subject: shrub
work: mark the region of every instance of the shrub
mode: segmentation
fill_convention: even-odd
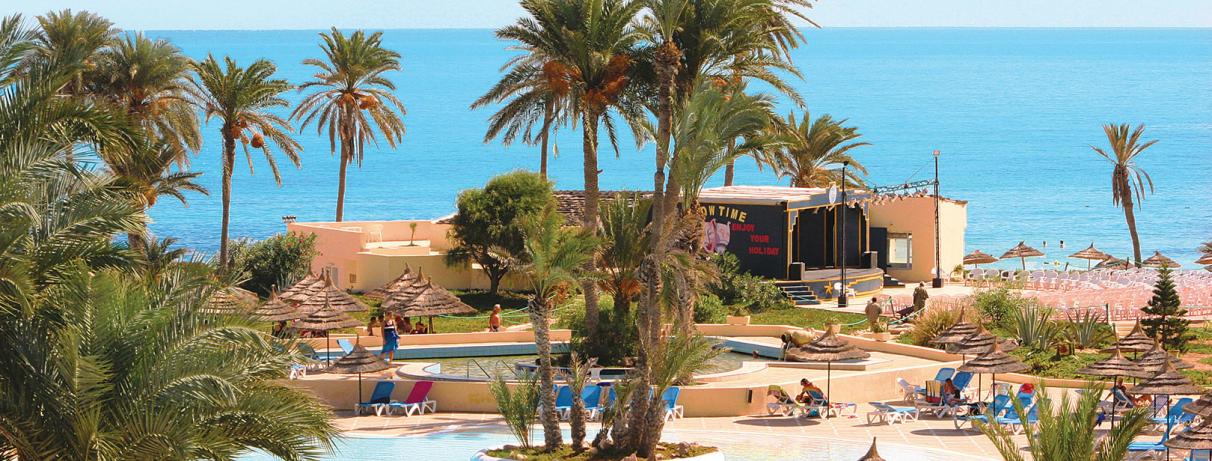
[[[1187,311],[1181,307],[1181,300],[1173,282],[1170,268],[1161,268],[1159,272],[1152,299],[1140,310],[1147,316],[1140,320],[1146,334],[1159,340],[1167,350],[1185,351],[1191,336],[1188,332],[1189,321],[1185,317]]]
[[[784,294],[768,279],[740,271],[739,262],[734,255],[726,253],[712,257],[717,266],[719,276],[717,281],[709,286],[711,292],[719,298],[723,304],[740,306],[752,313],[758,313],[768,310],[794,307]]]
[[[315,234],[290,233],[278,234],[260,241],[245,239],[236,240],[231,243],[230,257],[233,262],[231,267],[248,278],[239,286],[267,297],[275,285],[280,289],[306,276],[310,269],[311,261],[317,253],[315,246]]]
[[[1097,349],[1106,346],[1113,338],[1112,329],[1109,325],[1105,324],[1099,315],[1089,312],[1084,312],[1080,315],[1071,317],[1063,324],[1066,338],[1075,349]]]
[[[694,315],[694,323],[725,323],[729,310],[718,297],[711,293],[704,293],[699,298],[695,306]]]
[[[635,322],[635,316],[632,310],[622,311],[612,308],[605,297],[601,301],[598,326],[600,334],[608,334],[610,339],[603,341],[587,341],[583,309],[571,309],[561,317],[561,325],[572,330],[571,351],[582,357],[595,358],[600,366],[624,366],[626,359],[637,356],[639,349],[639,340]]]
[[[490,389],[498,409],[511,433],[516,437],[520,445],[524,448],[530,448],[529,432],[531,427],[538,419],[539,393],[539,387],[536,381],[538,373],[532,373],[521,377],[515,388],[511,390],[504,377],[499,375],[494,378],[490,385]]]
[[[937,307],[932,307],[928,309],[912,322],[913,328],[908,332],[907,337],[911,344],[922,346],[927,346],[929,342],[941,333],[952,326],[958,321],[960,314],[960,310],[956,309]]]
[[[1018,310],[1025,300],[1019,295],[1005,286],[977,292],[973,297],[973,304],[989,323],[996,327],[1004,327],[1013,312]]]
[[[511,262],[523,253],[523,231],[521,223],[540,212],[554,201],[552,194],[552,185],[538,174],[520,171],[498,175],[490,180],[483,189],[469,189],[460,193],[457,199],[457,213],[452,219],[448,236],[453,246],[447,254],[446,260],[448,264],[455,265],[473,261],[481,266],[490,282],[489,292],[496,294],[501,280],[512,269]]]

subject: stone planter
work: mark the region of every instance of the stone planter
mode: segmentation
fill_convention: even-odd
[[[865,338],[870,339],[881,342],[888,342],[891,338],[891,332],[882,332],[880,333],[864,333],[862,336]]]
[[[731,325],[749,325],[751,317],[747,315],[745,316],[726,316],[726,324]]]
[[[681,460],[679,461],[726,461],[724,454],[719,451],[714,452],[688,458],[674,458],[669,461]],[[487,455],[488,448],[478,452],[470,458],[470,461],[515,461],[507,458],[499,458]]]

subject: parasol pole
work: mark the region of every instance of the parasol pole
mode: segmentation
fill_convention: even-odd
[[[326,345],[326,363],[331,367],[331,348],[329,331],[325,329]]]
[[[358,372],[358,403],[364,402],[363,401],[362,377],[362,372]]]
[[[829,412],[831,407],[831,361],[827,361],[827,392],[825,398],[826,403],[823,418],[828,419]]]

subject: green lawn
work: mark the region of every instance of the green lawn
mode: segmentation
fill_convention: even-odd
[[[833,321],[843,325],[841,332],[849,333],[866,328],[865,316],[860,314],[828,311],[823,309],[805,308],[791,308],[766,311],[751,315],[751,324],[789,325],[817,329],[823,329],[826,323]]]

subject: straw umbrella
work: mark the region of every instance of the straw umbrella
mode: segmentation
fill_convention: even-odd
[[[1112,349],[1118,349],[1122,351],[1127,351],[1135,353],[1149,351],[1156,342],[1145,333],[1138,319],[1134,325],[1130,333],[1119,339],[1112,348],[1103,350],[1103,352],[1111,352]]]
[[[1212,419],[1206,419],[1200,425],[1195,428],[1180,432],[1178,435],[1167,440],[1164,444],[1167,448],[1167,452],[1171,448],[1190,450],[1212,450]]]
[[[352,374],[356,373],[358,376],[358,402],[363,402],[362,383],[362,374],[378,372],[390,368],[390,365],[383,359],[375,355],[369,351],[362,345],[358,344],[354,348],[352,352],[344,356],[329,366],[328,372],[332,373],[347,374]]]
[[[1044,253],[1025,244],[1025,242],[1020,242],[1018,245],[1004,253],[999,259],[1017,258],[1021,260],[1023,270],[1026,270],[1025,263],[1025,258],[1032,257],[1044,256]]]
[[[965,256],[964,257],[962,262],[966,265],[971,264],[975,267],[979,267],[979,264],[987,264],[997,262],[998,258],[984,253],[979,250],[977,250]]]
[[[1131,264],[1126,260],[1115,258],[1113,257],[1103,261],[1094,266],[1093,269],[1127,269],[1131,267]]]
[[[313,286],[320,285],[323,280],[321,276],[316,275],[309,272],[305,277],[281,292],[278,296],[286,301],[293,302],[301,302],[307,299],[312,294],[314,294]]]
[[[996,373],[1010,373],[1024,371],[1030,367],[1023,363],[1017,358],[1006,353],[1001,350],[1000,343],[994,342],[992,350],[977,357],[972,360],[965,363],[958,368],[959,371],[965,371],[975,373],[989,373],[992,375],[991,382],[991,387],[996,383]],[[980,391],[978,383],[978,397]]]
[[[1160,372],[1168,362],[1178,369],[1189,369],[1194,366],[1182,361],[1165,351],[1158,341],[1154,340],[1151,348],[1137,359],[1136,358],[1135,364],[1142,369],[1154,374]]]
[[[337,288],[327,276],[323,280],[323,286],[310,297],[298,304],[299,310],[305,313],[313,312],[321,308],[322,306],[329,305],[344,312],[367,311],[369,307],[351,295]]]
[[[279,298],[275,295],[271,295],[271,297],[267,302],[253,310],[249,315],[255,320],[269,322],[295,320],[305,318],[305,314]]]
[[[1093,363],[1077,371],[1077,373],[1092,376],[1111,378],[1113,384],[1122,376],[1126,376],[1136,378],[1146,378],[1154,374],[1142,369],[1136,363],[1129,360],[1124,357],[1120,349],[1116,347],[1109,358]],[[1115,413],[1111,410],[1110,422],[1113,435],[1114,431],[1114,421]]]
[[[1212,265],[1212,252],[1204,255],[1195,261],[1195,264],[1204,265]]]
[[[1142,263],[1143,266],[1148,267],[1160,268],[1164,267],[1175,268],[1182,267],[1179,263],[1173,259],[1163,255],[1159,251],[1155,251],[1154,255],[1146,259]]]
[[[412,272],[409,266],[405,265],[404,269],[400,276],[384,285],[364,294],[367,298],[379,301],[384,301],[392,293],[410,285],[419,278],[417,274]]]
[[[208,300],[205,307],[200,310],[204,313],[222,315],[229,315],[248,310],[256,304],[256,295],[246,290],[234,286],[221,288],[215,291]]]
[[[1003,351],[1008,352],[1017,348],[1017,344],[1002,339],[990,333],[982,327],[978,327],[978,331],[957,341],[951,343],[946,346],[948,352],[954,354],[961,354],[963,363],[966,363],[966,355],[978,355],[987,353],[993,350],[995,345]],[[983,383],[983,376],[978,376],[978,399],[979,397],[979,391]]]
[[[1088,261],[1088,270],[1090,270],[1093,261],[1105,261],[1114,258],[1110,255],[1097,249],[1092,242],[1089,247],[1073,254],[1069,256],[1070,258],[1085,259]]]
[[[434,333],[433,317],[439,315],[453,315],[472,314],[478,312],[451,293],[440,286],[429,281],[420,293],[407,303],[407,305],[397,311],[398,315],[409,317],[428,317],[429,325],[429,332]],[[394,311],[395,309],[390,309],[385,306],[384,311]]]
[[[1183,411],[1204,417],[1206,419],[1212,416],[1212,392],[1206,392],[1197,400],[1183,407]]]
[[[1172,360],[1167,360],[1160,373],[1130,388],[1129,392],[1136,394],[1153,395],[1166,395],[1166,406],[1169,407],[1169,395],[1192,395],[1204,393],[1203,388],[1194,384],[1181,372],[1175,366]]]
[[[861,458],[857,461],[885,461],[885,459],[880,456],[877,451],[876,444],[876,439],[874,436],[870,447],[868,452]]]
[[[833,361],[857,359],[864,359],[870,357],[869,353],[860,349],[838,337],[833,327],[827,327],[825,333],[813,341],[794,349],[790,350],[786,353],[787,357],[793,361],[806,362],[827,362],[827,382],[826,399],[831,399],[831,365]],[[828,417],[828,410],[824,416]]]
[[[330,348],[329,331],[360,326],[363,323],[351,317],[343,311],[335,308],[326,302],[321,308],[309,314],[299,321],[298,328],[303,330],[324,331],[326,342],[326,350]],[[326,356],[327,361],[331,362],[331,356]]]
[[[404,285],[389,293],[385,298],[380,307],[385,311],[390,312],[404,310],[413,299],[414,299],[430,285],[432,284],[432,280],[422,275],[419,270],[416,277],[410,284]]]
[[[945,345],[957,342],[980,330],[980,327],[975,324],[964,321],[966,311],[962,308],[959,317],[956,323],[931,340],[930,343],[934,345]]]

